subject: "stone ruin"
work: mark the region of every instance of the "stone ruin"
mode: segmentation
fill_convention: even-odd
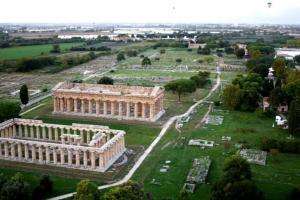
[[[205,123],[207,124],[216,125],[222,125],[223,121],[224,116],[223,118],[223,116],[215,115],[209,115],[207,118]]]
[[[250,163],[261,165],[265,166],[266,164],[267,152],[253,149],[243,149],[239,151],[239,154],[244,158]]]
[[[189,141],[188,145],[193,146],[208,147],[213,147],[214,145],[214,141],[211,141],[199,139],[194,140],[192,139],[190,140]]]
[[[203,156],[205,157],[196,158],[194,159],[192,168],[190,170],[187,177],[186,182],[183,187],[183,191],[184,190],[188,192],[193,193],[195,189],[197,184],[201,183],[205,183],[208,173],[211,163],[212,162],[209,156]]]
[[[0,124],[0,159],[12,161],[22,162],[68,168],[101,172],[105,172],[111,165],[123,155],[126,150],[125,145],[124,131],[110,129],[106,126],[79,124],[74,123],[71,125],[63,125],[43,123],[44,122],[40,120],[22,119],[17,118],[8,120]]]

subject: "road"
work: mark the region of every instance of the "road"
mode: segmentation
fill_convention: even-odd
[[[198,105],[201,104],[209,98],[210,98],[214,91],[218,90],[217,89],[220,85],[221,81],[220,77],[221,73],[219,70],[219,67],[217,67],[217,75],[218,73],[217,81],[213,88],[210,91],[207,96],[202,99],[198,101],[194,104],[183,114],[171,117],[163,126],[159,134],[146,150],[139,158],[132,168],[131,169],[127,174],[127,175],[120,180],[114,183],[100,186],[97,188],[100,190],[112,187],[118,186],[127,182],[128,182],[133,175],[143,162],[148,156],[161,139],[166,133],[167,131],[175,121],[183,117],[189,116]],[[59,196],[49,199],[50,200],[60,200],[64,199],[69,198],[76,194],[75,192]]]

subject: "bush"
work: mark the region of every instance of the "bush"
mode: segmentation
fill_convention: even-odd
[[[279,140],[267,138],[262,138],[261,141],[260,147],[262,150],[269,151],[272,149],[278,149],[280,152],[285,153],[291,153],[300,154],[300,141],[295,141]]]
[[[114,85],[112,84],[114,84],[114,80],[112,78],[104,76],[105,77],[102,77],[99,81],[98,79],[97,84]]]
[[[13,118],[15,118],[19,117],[19,114],[21,110],[19,102],[15,101],[7,100],[2,99],[1,101],[0,99],[0,122]]]

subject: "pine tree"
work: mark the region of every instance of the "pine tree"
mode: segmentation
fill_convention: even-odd
[[[22,103],[22,104],[26,105],[28,103],[29,99],[28,89],[26,84],[22,86],[20,90],[20,99]]]

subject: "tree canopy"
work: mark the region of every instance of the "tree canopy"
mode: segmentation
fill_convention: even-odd
[[[83,180],[79,182],[77,186],[76,193],[74,200],[98,200],[99,198],[99,193],[97,187],[97,185],[92,182],[88,180]]]
[[[102,77],[99,81],[98,79],[97,84],[114,85],[112,84],[114,84],[114,80],[112,78],[104,76],[105,77]]]
[[[141,66],[145,66],[148,67],[146,66],[151,65],[151,61],[148,57],[144,57],[141,64],[143,65]]]
[[[26,85],[22,85],[22,87],[20,89],[20,94],[19,92],[21,103],[25,105],[29,102],[29,97],[27,85],[25,84]]]
[[[1,109],[0,116],[0,122],[13,118],[15,118],[19,117],[19,114],[21,110],[20,103],[16,101],[1,99],[0,102],[0,111]]]
[[[165,89],[168,91],[171,91],[178,94],[178,100],[180,101],[181,99],[181,95],[187,93],[192,93],[196,91],[196,85],[195,81],[187,79],[180,79],[169,82],[165,85]]]

